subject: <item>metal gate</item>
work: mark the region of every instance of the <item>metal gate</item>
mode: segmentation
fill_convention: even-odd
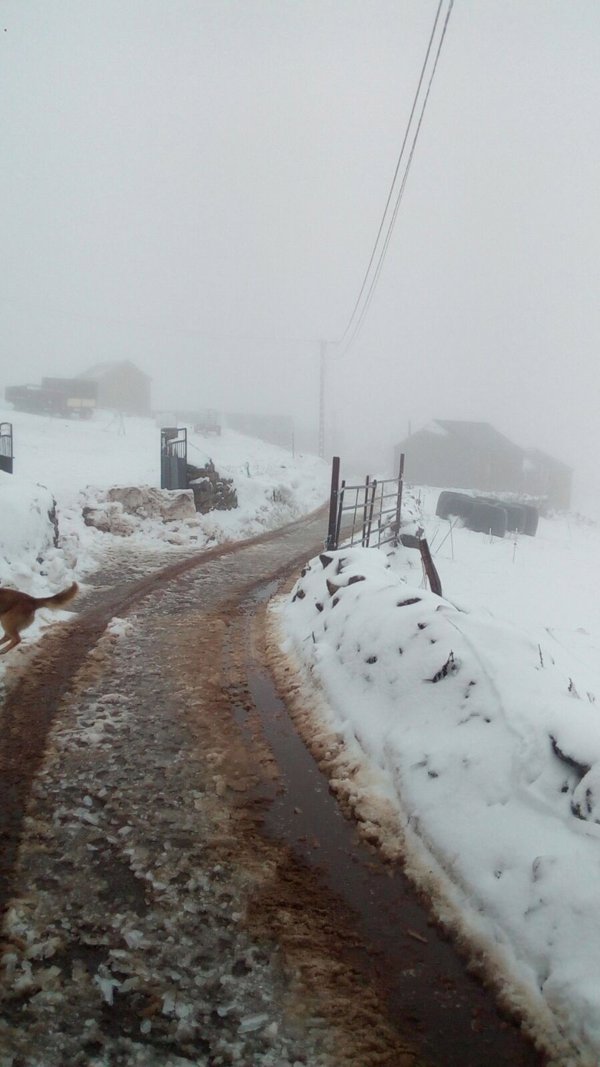
[[[363,484],[349,485],[343,480],[339,484],[340,457],[333,458],[328,532],[326,547],[330,549],[360,545],[364,547],[380,547],[386,544],[398,544],[402,502],[404,459],[402,454],[399,473],[396,478],[381,480],[372,479],[368,476]]]
[[[0,422],[0,471],[13,474],[13,440],[12,423],[6,422]]]
[[[427,542],[420,529],[417,534],[402,535],[401,530],[401,518],[405,456],[401,453],[398,477],[392,479],[376,480],[367,476],[363,484],[347,485],[344,479],[340,482],[340,457],[333,457],[327,538],[325,542],[326,549],[333,550],[355,546],[382,548],[386,543],[396,547],[401,542],[405,547],[419,549],[425,575],[432,591],[442,597],[442,586]]]
[[[161,429],[161,489],[188,489],[187,468],[187,428],[167,427]]]

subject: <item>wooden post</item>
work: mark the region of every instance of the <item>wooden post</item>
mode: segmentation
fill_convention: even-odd
[[[326,544],[326,549],[331,550],[337,548],[337,540],[336,535],[338,527],[338,505],[339,485],[340,457],[334,456],[332,462],[332,469],[329,510],[328,529]]]
[[[375,479],[371,484],[371,492],[368,518],[366,536],[366,547],[370,547],[370,541],[375,497],[377,486],[377,480]]]
[[[427,576],[432,593],[442,597],[442,588],[441,581],[432,559],[430,550],[426,539],[419,539],[419,547],[423,563]]]
[[[362,527],[362,533],[361,544],[364,548],[366,545],[366,532],[368,517],[368,504],[370,480],[370,476],[368,474],[365,479],[364,496],[363,516]]]
[[[338,496],[337,519],[335,530],[335,547],[339,547],[340,537],[340,532],[343,510],[343,506],[345,491],[345,480],[342,480]]]
[[[399,542],[401,519],[401,513],[403,489],[404,466],[405,460],[405,455],[403,452],[400,456],[400,462],[398,478],[398,489],[396,515],[395,519],[396,539],[396,544],[400,543]]]

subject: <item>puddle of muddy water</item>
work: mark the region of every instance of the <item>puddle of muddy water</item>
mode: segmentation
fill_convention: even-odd
[[[417,898],[415,892],[400,868],[391,868],[359,838],[355,825],[342,814],[325,777],[296,731],[270,677],[256,665],[247,674],[248,687],[266,739],[276,759],[283,785],[273,791],[264,813],[264,832],[289,846],[300,861],[319,874],[328,890],[344,902],[356,918],[356,928],[365,944],[361,966],[372,974],[373,968],[387,990],[390,1016],[404,1034],[409,1026],[428,1061],[443,1067],[492,1067],[502,1065],[539,1067],[545,1060],[522,1036],[515,1026],[501,1017],[491,995],[467,972],[464,964]],[[267,600],[275,590],[273,582],[253,594],[253,604]],[[245,730],[246,711],[238,706],[236,716],[240,729]]]

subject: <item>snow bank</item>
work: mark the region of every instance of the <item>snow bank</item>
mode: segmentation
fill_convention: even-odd
[[[600,984],[596,978],[600,948],[597,890],[600,882],[600,716],[595,693],[600,694],[600,675],[593,690],[578,684],[582,666],[565,652],[557,662],[547,633],[544,647],[524,630],[491,616],[489,608],[463,610],[420,587],[421,574],[405,549],[389,556],[378,550],[352,549],[329,554],[331,561],[312,560],[288,600],[277,608],[284,648],[303,666],[305,681],[316,685],[326,704],[324,716],[330,736],[354,747],[382,797],[393,798],[399,821],[422,854],[419,866],[424,878],[434,863],[459,919],[457,926],[477,939],[513,990],[512,1001],[527,1009],[561,1063],[597,1064],[600,1054]]]
[[[39,589],[54,592],[64,579],[67,569],[56,546],[57,530],[55,501],[50,491],[44,486],[0,472],[0,585],[16,585],[28,592],[35,592]]]

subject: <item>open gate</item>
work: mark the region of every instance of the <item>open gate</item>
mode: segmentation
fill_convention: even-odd
[[[392,479],[376,480],[367,476],[364,483],[350,486],[344,480],[340,481],[340,457],[333,457],[328,528],[325,549],[334,550],[356,546],[381,548],[386,545],[396,546],[401,542],[405,547],[416,548],[420,552],[423,568],[431,589],[437,595],[442,596],[441,582],[433,561],[428,544],[421,531],[417,534],[403,535],[401,531],[401,517],[405,455],[401,454],[398,477]]]
[[[187,468],[187,428],[167,427],[161,429],[161,489],[188,489]]]
[[[12,423],[6,422],[0,422],[0,470],[9,473],[13,474],[13,440]]]
[[[340,457],[333,457],[328,530],[326,546],[329,550],[360,545],[364,547],[381,547],[387,544],[397,545],[399,540],[404,472],[404,454],[400,458],[400,469],[397,478],[381,480],[372,479],[368,476],[363,484],[349,485],[345,480],[339,481],[340,467]]]

